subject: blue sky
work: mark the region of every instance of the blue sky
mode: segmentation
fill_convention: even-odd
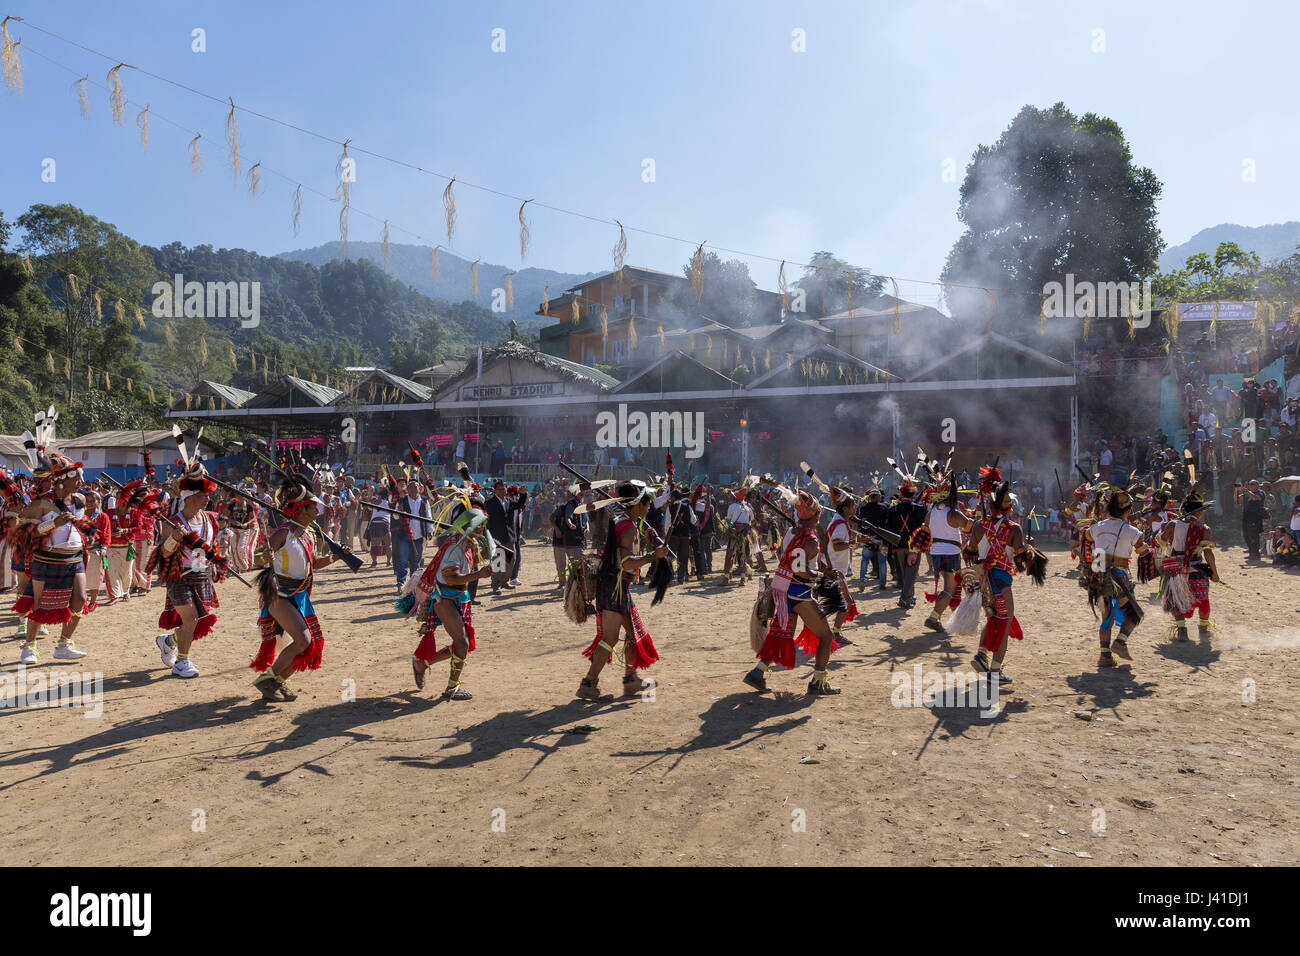
[[[2,10],[147,70],[299,125],[461,179],[647,230],[795,261],[827,248],[859,265],[907,279],[935,280],[957,234],[958,185],[973,148],[996,138],[1025,103],[1107,114],[1122,125],[1138,163],[1152,167],[1165,185],[1158,224],[1170,245],[1221,221],[1258,225],[1300,218],[1294,38],[1300,34],[1300,6],[1292,3],[861,3],[693,2],[257,3],[40,2],[0,0]],[[291,185],[268,174],[258,199],[235,185],[221,149],[224,108],[132,71],[121,71],[126,96],[204,135],[202,175],[189,172],[185,134],[155,118],[147,153],[141,150],[131,105],[122,129],[112,125],[106,91],[90,87],[90,120],[81,119],[72,83],[83,72],[102,85],[112,63],[11,21],[23,44],[24,97],[0,94],[0,209],[11,219],[33,202],[73,202],[144,242],[238,246],[269,254],[337,239],[337,205],[307,194],[298,237],[290,228]],[[393,242],[417,241],[403,229],[443,243],[440,193],[445,181],[359,155],[349,238],[376,241],[387,217]],[[338,146],[241,114],[242,153],[323,192],[333,192]],[[582,272],[607,268],[616,229],[539,208],[531,214],[533,241],[526,264]],[[454,252],[518,266],[517,202],[458,186]],[[629,232],[627,262],[678,272],[691,253],[689,245]],[[775,288],[776,265],[749,260],[759,286]],[[903,282],[904,297],[933,303],[933,288]],[[206,53],[191,51],[191,30],[206,30]],[[45,158],[57,162],[55,183],[40,179]],[[491,50],[496,28],[505,30],[505,53]],[[641,181],[645,158],[655,162],[655,182]],[[805,52],[793,51],[794,30],[803,30]],[[943,177],[945,159],[955,164],[956,182]],[[1242,181],[1246,160],[1253,161],[1255,181]]]

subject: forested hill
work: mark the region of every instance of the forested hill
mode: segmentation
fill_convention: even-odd
[[[444,249],[439,250],[439,275],[435,282],[432,268],[431,247],[408,244],[389,244],[388,272],[396,279],[432,297],[455,302],[475,299],[472,287],[470,262]],[[522,331],[535,332],[544,322],[535,315],[546,288],[552,300],[581,280],[592,277],[595,273],[579,275],[532,267],[515,270],[511,280],[514,294],[514,308],[501,313],[504,320],[514,319]],[[280,258],[304,262],[323,267],[326,263],[339,260],[340,245],[337,241],[315,247],[281,253]],[[492,289],[503,287],[503,276],[508,270],[505,266],[480,262],[477,302],[490,305]],[[381,244],[376,242],[348,242],[348,261],[367,259],[376,264],[383,263]]]
[[[474,303],[432,299],[392,278],[368,260],[332,260],[317,266],[279,257],[266,257],[241,249],[217,249],[204,245],[189,248],[173,243],[158,249],[144,247],[163,277],[183,274],[185,281],[256,281],[260,283],[260,326],[245,331],[237,320],[229,320],[219,330],[237,345],[247,345],[276,357],[287,349],[298,353],[301,365],[322,369],[349,365],[380,364],[402,374],[468,350],[481,342],[493,343],[505,336],[508,319]]]

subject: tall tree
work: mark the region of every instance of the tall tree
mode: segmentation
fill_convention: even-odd
[[[113,314],[116,299],[127,303],[127,322],[155,274],[153,263],[136,242],[106,223],[74,206],[35,204],[16,221],[24,233],[23,250],[34,256],[37,275],[45,289],[61,308],[64,324],[61,353],[100,368],[113,368],[122,374],[138,376],[142,370],[134,359],[134,340],[112,326],[124,324]],[[76,368],[66,379],[69,399],[75,397],[77,386]],[[98,307],[95,302],[96,290],[102,290]]]
[[[747,264],[739,260],[724,260],[715,252],[706,252],[703,256],[702,268],[703,280],[700,298],[696,300],[696,291],[687,284],[675,286],[668,298],[669,305],[682,315],[687,325],[698,324],[707,319],[733,327],[779,322],[779,307],[772,307],[771,295],[758,291],[750,275]],[[690,281],[692,270],[689,261],[683,268],[683,275]]]
[[[884,279],[865,268],[854,266],[828,251],[819,251],[813,256],[795,287],[803,291],[804,318],[818,318],[865,305],[883,291]],[[799,303],[791,302],[792,309]]]
[[[958,218],[967,227],[950,251],[942,276],[944,282],[999,289],[1022,290],[1030,294],[996,296],[996,326],[1004,331],[1037,330],[1042,293],[1048,282],[1064,282],[1067,273],[1077,282],[1131,282],[1154,276],[1163,243],[1156,222],[1156,202],[1163,188],[1150,168],[1136,166],[1120,126],[1112,120],[1089,112],[1080,119],[1059,102],[1047,110],[1025,105],[993,146],[980,145],[974,153],[961,188]],[[991,306],[987,294],[978,290],[948,288],[944,296],[955,315],[981,315]]]

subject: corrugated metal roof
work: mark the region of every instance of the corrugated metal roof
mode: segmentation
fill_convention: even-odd
[[[62,444],[66,447],[78,450],[85,448],[107,448],[151,446],[163,440],[171,440],[171,429],[154,429],[150,430],[102,430],[63,440]],[[219,449],[220,445],[205,438],[202,442],[210,447]]]
[[[203,380],[202,385],[206,386],[219,397],[224,398],[229,406],[241,407],[254,397],[255,393],[231,386],[213,382],[209,380]]]

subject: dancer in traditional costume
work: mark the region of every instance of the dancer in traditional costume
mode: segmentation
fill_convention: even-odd
[[[462,493],[440,501],[431,511],[433,527],[445,529],[445,534],[437,550],[415,582],[412,592],[399,600],[398,605],[419,621],[421,638],[412,656],[413,675],[417,689],[424,689],[428,667],[446,660],[450,662],[447,684],[441,696],[443,700],[462,701],[473,699],[461,680],[468,654],[476,649],[475,631],[472,621],[472,599],[468,587],[472,582],[492,577],[496,545],[486,526],[488,517],[481,504]],[[438,649],[435,639],[440,622],[450,638],[450,644]]]
[[[1108,497],[1106,505],[1108,517],[1092,522],[1084,531],[1084,552],[1088,559],[1086,579],[1089,599],[1095,614],[1097,601],[1104,602],[1107,612],[1099,627],[1099,668],[1114,668],[1116,655],[1129,662],[1133,659],[1126,642],[1144,616],[1133,590],[1129,569],[1134,555],[1140,556],[1148,550],[1141,533],[1129,520],[1134,506],[1133,492],[1123,488],[1113,488]],[[1113,627],[1119,627],[1119,633],[1111,643]]]
[[[975,552],[984,572],[984,582],[991,596],[991,614],[985,625],[979,649],[972,662],[975,668],[1002,684],[1010,683],[1011,679],[1002,668],[1010,638],[1023,639],[1023,632],[1014,612],[1013,579],[1018,569],[1027,571],[1034,583],[1041,586],[1045,583],[1046,557],[1026,541],[1021,527],[1012,516],[1013,503],[1009,483],[1003,482],[996,485],[989,496],[987,515],[973,526],[967,548]]]
[[[910,545],[912,550],[926,552],[930,555],[935,580],[934,593],[924,593],[927,601],[935,605],[924,622],[926,627],[943,633],[942,615],[950,608],[956,610],[962,601],[962,590],[957,584],[958,573],[961,569],[962,535],[972,526],[972,520],[964,515],[959,508],[957,484],[949,474],[938,476],[928,491],[930,503],[922,526],[914,531]]]
[[[250,668],[264,673],[253,682],[266,701],[293,701],[297,695],[287,685],[294,672],[318,669],[322,663],[324,638],[311,598],[315,571],[333,564],[336,556],[331,553],[320,556],[313,524],[320,516],[323,505],[308,480],[300,476],[291,476],[280,489],[279,508],[286,518],[286,523],[273,530],[269,540],[270,564],[258,573],[256,580],[261,606],[258,622],[263,640]],[[277,637],[288,634],[289,642],[276,656]]]
[[[583,653],[591,662],[587,675],[582,678],[576,697],[588,700],[609,700],[613,695],[601,695],[598,685],[599,674],[617,650],[620,632],[624,633],[623,661],[625,669],[623,680],[624,696],[632,696],[655,690],[656,681],[638,676],[637,671],[648,668],[660,658],[650,634],[644,627],[632,597],[631,586],[641,569],[655,560],[667,558],[667,547],[652,530],[649,537],[656,544],[650,553],[645,553],[640,526],[656,496],[643,482],[619,482],[614,488],[612,510],[597,577],[596,636]],[[655,603],[661,599],[671,574],[670,565],[663,563],[657,577]]]
[[[771,584],[773,611],[763,644],[758,653],[759,664],[746,674],[744,682],[762,692],[767,691],[766,674],[776,665],[792,670],[796,665],[794,625],[797,618],[816,641],[814,669],[808,688],[809,695],[822,696],[839,694],[840,690],[829,683],[827,669],[830,655],[836,643],[826,614],[814,598],[820,544],[817,531],[821,505],[807,491],[798,491],[795,502],[796,523],[787,530],[781,542],[779,565]]]
[[[52,409],[47,417],[37,416],[37,454],[32,464],[32,474],[39,479],[39,487],[49,485],[49,491],[38,492],[19,518],[26,533],[21,538],[19,546],[30,553],[30,575],[13,611],[40,627],[35,637],[29,628],[20,655],[20,663],[30,665],[40,661],[35,642],[48,625],[61,625],[61,636],[52,656],[57,660],[77,660],[86,655],[73,645],[73,635],[86,609],[85,545],[96,533],[94,524],[76,518],[66,502],[80,485],[82,464],[47,450],[57,418]]]
[[[1214,555],[1211,528],[1201,519],[1207,504],[1195,491],[1183,501],[1176,519],[1164,525],[1161,539],[1172,550],[1162,563],[1163,578],[1161,592],[1163,609],[1170,613],[1174,623],[1174,641],[1188,642],[1187,620],[1195,613],[1199,614],[1198,638],[1207,640],[1213,628],[1210,616],[1209,582],[1220,581]]]
[[[729,585],[733,568],[737,569],[743,581],[749,577],[756,537],[754,529],[755,515],[753,507],[746,501],[748,488],[743,484],[731,493],[734,499],[727,512],[728,542],[723,571],[723,583]]]
[[[176,480],[180,509],[176,516],[163,524],[169,532],[152,555],[146,570],[151,574],[157,572],[166,589],[164,608],[158,620],[159,633],[156,639],[163,664],[171,667],[172,676],[188,679],[199,676],[199,670],[190,657],[192,643],[212,632],[217,619],[214,609],[220,606],[214,586],[214,576],[223,577],[227,560],[215,548],[219,515],[207,509],[210,495],[219,487],[207,475],[200,463]]]
[[[835,642],[840,645],[852,645],[852,641],[842,635],[843,624],[853,622],[858,616],[858,609],[847,584],[848,577],[851,572],[852,547],[862,539],[849,524],[856,516],[856,499],[849,491],[836,485],[831,490],[831,498],[835,513],[822,534],[820,543],[829,568],[827,572],[842,587],[845,607],[836,613],[831,629]]]

